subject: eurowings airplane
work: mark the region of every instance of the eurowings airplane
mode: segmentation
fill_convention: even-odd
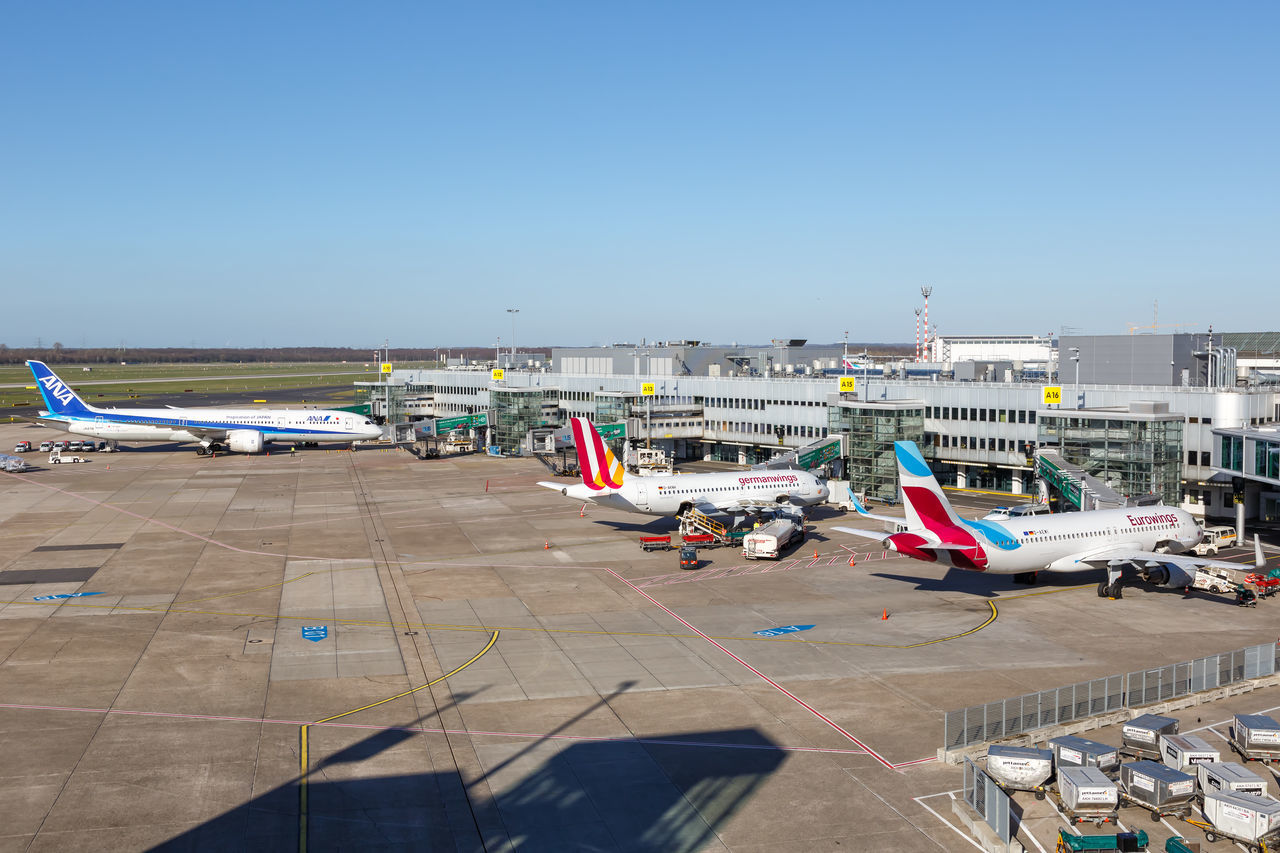
[[[1076,572],[1105,567],[1108,577],[1098,585],[1099,596],[1120,598],[1123,567],[1132,565],[1146,581],[1178,588],[1189,586],[1200,567],[1242,568],[1241,564],[1207,559],[1181,553],[1200,541],[1203,532],[1194,517],[1181,509],[1160,505],[1042,515],[1010,520],[968,520],[958,517],[913,441],[895,442],[899,481],[904,501],[907,530],[890,535],[844,527],[832,528],[852,535],[881,541],[884,548],[918,560],[956,568],[1000,574],[1015,574],[1015,582],[1034,583],[1036,571]],[[905,519],[873,515],[855,500],[855,510],[869,519],[902,523]],[[1255,537],[1256,566],[1264,564],[1261,549]]]
[[[378,438],[382,429],[364,416],[344,411],[305,409],[230,409],[220,408],[106,409],[89,406],[41,361],[27,361],[49,411],[41,413],[40,422],[78,435],[91,436],[109,441],[198,442],[197,454],[201,456],[224,450],[247,453],[259,453],[267,441],[350,442]]]
[[[554,482],[539,482],[540,486],[554,490],[574,500],[634,513],[664,516],[678,516],[691,507],[705,514],[744,514],[787,505],[805,507],[825,501],[829,493],[826,483],[808,471],[769,470],[640,477],[624,477],[624,470],[588,419],[575,417],[570,419],[583,483],[569,486]]]

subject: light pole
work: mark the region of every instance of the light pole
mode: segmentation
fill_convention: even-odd
[[[513,309],[509,308],[505,310],[512,315],[512,329],[513,329],[511,341],[511,360],[512,364],[510,366],[514,368],[516,353],[516,317],[520,309]]]

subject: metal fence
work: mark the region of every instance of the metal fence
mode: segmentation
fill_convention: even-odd
[[[944,749],[949,750],[1019,734],[1036,729],[1070,722],[1128,707],[1137,707],[1275,673],[1280,650],[1276,645],[1262,644],[1180,663],[1092,680],[948,712],[944,720]]]
[[[1011,798],[987,774],[970,760],[966,758],[964,766],[964,799],[992,828],[1003,842],[1008,842],[1012,839],[1011,826]]]

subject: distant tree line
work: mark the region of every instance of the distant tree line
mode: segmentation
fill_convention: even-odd
[[[100,364],[127,362],[132,364],[173,363],[346,362],[363,364],[374,361],[373,348],[325,347],[238,348],[82,348],[64,347],[59,341],[48,347],[12,348],[0,343],[0,364],[20,364],[31,358],[49,363]],[[493,347],[471,347],[467,348],[390,348],[389,355],[391,362],[432,362],[446,357],[476,360],[493,359]],[[550,348],[521,348],[520,357],[550,359]]]
[[[213,363],[332,362],[366,363],[374,361],[373,348],[325,347],[240,348],[119,348],[83,348],[65,347],[58,341],[47,347],[11,348],[0,342],[0,364],[20,364],[31,358],[53,364],[101,364],[127,362],[132,364]],[[432,362],[449,358],[481,361],[494,359],[494,347],[465,347],[461,348],[391,348],[389,356],[392,362]],[[849,344],[850,353],[865,351],[875,356],[911,358],[915,352],[912,344]],[[522,357],[550,361],[551,349],[543,347],[522,348],[518,354]]]

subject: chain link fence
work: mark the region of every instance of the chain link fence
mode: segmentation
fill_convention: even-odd
[[[1027,732],[1035,729],[1067,723],[1128,707],[1137,707],[1276,673],[1280,649],[1276,645],[1262,644],[1193,660],[1102,678],[947,712],[944,719],[944,749],[951,750]]]
[[[1011,826],[1011,798],[981,769],[970,760],[966,758],[964,766],[964,799],[992,828],[1003,842],[1008,842],[1012,839]]]

